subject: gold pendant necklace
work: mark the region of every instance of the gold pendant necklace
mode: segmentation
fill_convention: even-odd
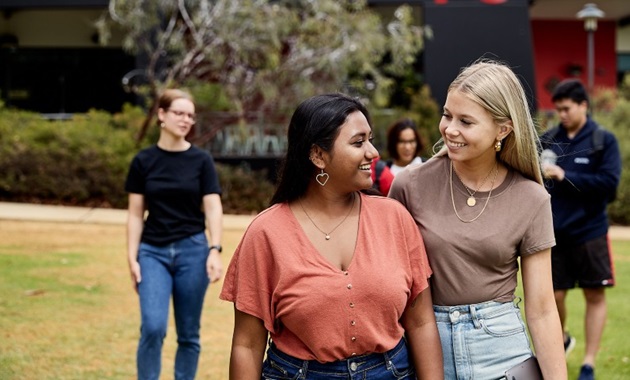
[[[300,198],[299,203],[304,213],[310,221],[315,227],[318,230],[325,235],[325,240],[330,240],[331,236],[330,236],[340,225],[344,223],[351,213],[354,207],[355,201],[355,193],[352,193],[352,204],[350,209],[346,215],[331,231],[327,233],[317,226],[317,225],[306,211]]]
[[[453,164],[451,160],[450,165],[450,173],[449,177],[450,187],[450,191],[452,203],[453,208],[456,215],[459,220],[465,223],[470,223],[478,219],[482,215],[486,208],[488,204],[491,197],[493,188],[494,188],[494,184],[498,174],[498,169],[496,170],[491,183],[491,188],[485,203],[481,211],[477,216],[470,220],[466,220],[462,219],[458,212],[455,204],[453,188]],[[494,168],[497,168],[497,163]],[[470,205],[467,200],[467,204]]]
[[[468,187],[459,176],[456,171],[454,171],[456,176],[459,180],[464,186],[469,195],[466,202],[469,207],[473,207],[475,206],[477,202],[475,197],[474,196],[483,186],[486,182],[489,177],[495,169],[497,165],[495,161],[495,165],[487,175],[482,182],[481,185],[477,187],[477,188],[473,193]],[[451,162],[451,170],[452,168],[452,160]]]

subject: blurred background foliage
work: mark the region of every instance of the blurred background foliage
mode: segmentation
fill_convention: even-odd
[[[104,42],[113,28],[124,31],[124,48],[144,64],[137,72],[142,79],[128,84],[128,90],[138,95],[139,105],[124,105],[120,112],[112,114],[97,110],[75,115],[69,120],[46,120],[39,114],[6,108],[0,103],[0,200],[120,208],[126,208],[124,184],[129,163],[138,150],[157,141],[159,130],[155,125],[156,98],[164,88],[184,87],[194,94],[199,121],[189,137],[195,145],[206,146],[225,126],[258,123],[286,126],[293,110],[300,101],[315,94],[340,91],[360,98],[369,108],[377,149],[386,158],[386,131],[390,124],[403,116],[415,120],[425,144],[422,156],[431,157],[433,144],[439,139],[438,125],[442,110],[423,81],[419,59],[422,48],[422,30],[413,19],[409,6],[398,7],[388,20],[368,9],[365,0],[278,0],[218,0],[214,1],[110,0],[109,10],[96,23]],[[256,213],[266,207],[273,191],[270,172],[252,170],[245,162],[237,166],[218,164],[225,211],[231,213]],[[617,135],[623,157],[623,167],[630,165],[630,138],[627,124],[630,119],[630,78],[617,90],[599,90],[592,98],[594,119]],[[630,224],[630,174],[624,171],[617,199],[609,206],[612,223]],[[553,112],[539,112],[536,118],[541,131],[558,122]]]
[[[0,200],[6,201],[77,205],[83,206],[125,208],[127,202],[124,184],[129,163],[137,151],[152,142],[136,147],[133,137],[141,126],[145,113],[140,107],[127,105],[118,113],[112,114],[94,110],[82,115],[76,115],[70,120],[44,120],[40,114],[4,108],[0,104]],[[254,171],[244,163],[238,166],[217,164],[223,191],[225,213],[246,214],[257,213],[266,207],[275,187],[266,171]],[[438,140],[439,108],[426,89],[422,86],[410,95],[410,108],[370,108],[377,146],[385,145],[384,132],[391,122],[402,116],[412,117],[419,123],[421,134],[428,139],[427,150]],[[601,90],[593,97],[593,115],[595,120],[618,137],[624,168],[630,167],[630,130],[627,125],[630,118],[630,92],[627,82],[619,91]],[[624,169],[616,200],[609,207],[611,221],[615,224],[630,225],[630,172]],[[557,119],[553,112],[540,112],[536,118],[541,131],[557,123]],[[150,131],[157,136],[157,126]],[[431,151],[425,151],[426,157],[431,155]]]

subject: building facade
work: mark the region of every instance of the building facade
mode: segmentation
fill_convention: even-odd
[[[544,109],[552,108],[549,98],[550,90],[556,82],[571,76],[587,81],[587,35],[582,21],[575,18],[585,2],[576,0],[419,0],[413,1],[375,0],[369,2],[371,7],[386,16],[402,3],[410,4],[418,21],[425,27],[425,51],[422,56],[425,81],[430,84],[439,103],[442,98],[446,83],[456,75],[458,68],[481,56],[505,60],[517,70],[527,83],[534,107]],[[0,99],[8,106],[50,114],[78,113],[93,108],[116,112],[126,102],[134,102],[134,97],[123,88],[122,79],[136,68],[136,59],[122,51],[120,36],[114,35],[108,46],[100,46],[94,23],[107,8],[109,0],[0,0]],[[630,6],[627,0],[600,0],[596,4],[605,14],[594,34],[595,48],[594,87],[614,88],[630,69]]]

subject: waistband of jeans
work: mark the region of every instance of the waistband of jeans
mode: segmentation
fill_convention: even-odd
[[[296,368],[302,368],[317,372],[344,372],[351,368],[353,363],[360,364],[359,371],[371,368],[381,364],[400,353],[404,349],[406,349],[406,343],[403,337],[396,346],[384,353],[375,353],[353,356],[349,358],[326,363],[322,363],[316,360],[304,360],[294,357],[279,350],[273,342],[269,346],[268,352],[280,359],[286,364],[294,366]]]
[[[461,318],[487,318],[498,315],[501,315],[518,309],[517,305],[513,302],[503,302],[490,301],[482,303],[465,305],[446,306],[434,305],[433,306],[437,321],[444,319],[450,320],[452,315],[456,315]]]

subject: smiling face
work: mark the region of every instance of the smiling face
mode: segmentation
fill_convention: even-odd
[[[501,128],[496,124],[488,111],[459,91],[454,89],[447,96],[442,117],[439,126],[440,132],[448,149],[448,155],[454,161],[467,161],[493,159],[496,154],[494,147],[496,140],[505,137],[505,128]]]
[[[158,112],[158,117],[161,123],[163,133],[167,133],[171,135],[175,138],[184,138],[190,131],[195,122],[195,107],[193,102],[188,99],[182,98],[177,98],[171,102],[170,106],[166,109],[160,108]]]
[[[339,133],[334,142],[331,152],[320,152],[325,165],[324,171],[330,175],[329,184],[338,188],[343,192],[350,192],[372,187],[371,170],[371,162],[378,157],[378,152],[371,142],[372,138],[372,130],[364,114],[358,111],[350,114],[343,125],[339,127]]]

